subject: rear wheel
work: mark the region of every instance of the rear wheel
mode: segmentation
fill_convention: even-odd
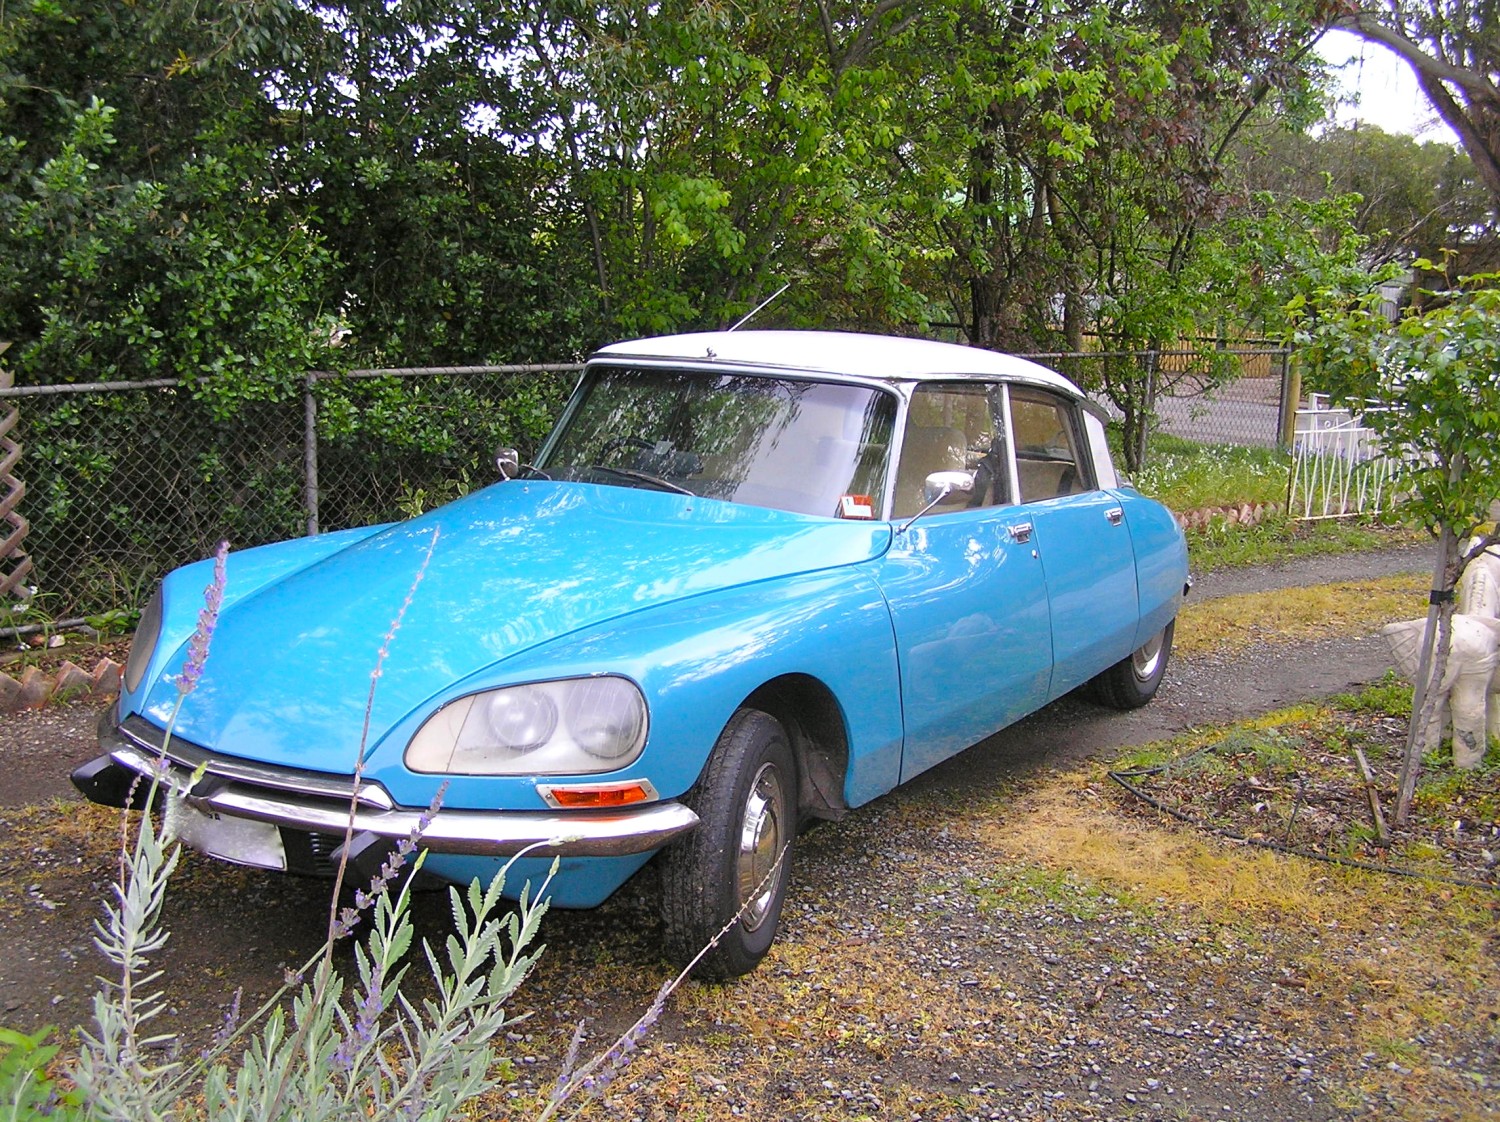
[[[1122,710],[1138,708],[1149,702],[1155,695],[1163,678],[1170,654],[1175,624],[1175,619],[1131,654],[1090,681],[1087,692],[1098,702]]]
[[[702,776],[687,800],[701,818],[697,828],[665,849],[662,855],[662,910],[666,948],[670,956],[684,967],[717,937],[717,941],[693,969],[696,977],[718,981],[750,972],[765,955],[774,941],[789,874],[790,849],[797,822],[795,761],[781,723],[760,710],[743,709],[736,713],[719,737]]]

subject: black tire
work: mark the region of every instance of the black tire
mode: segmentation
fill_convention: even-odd
[[[1154,697],[1164,676],[1170,654],[1175,624],[1175,619],[1141,647],[1087,683],[1089,695],[1101,704],[1122,710],[1130,710],[1144,706]]]
[[[692,974],[704,980],[724,980],[748,973],[762,960],[774,941],[789,875],[790,849],[798,821],[796,764],[784,728],[773,716],[757,710],[743,709],[736,713],[719,737],[702,775],[686,800],[701,818],[697,828],[662,851],[661,881],[664,940],[668,956],[685,968],[717,935],[719,941],[697,963]]]

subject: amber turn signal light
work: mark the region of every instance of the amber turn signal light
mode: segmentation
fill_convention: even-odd
[[[538,784],[537,791],[550,806],[559,809],[610,809],[656,801],[659,796],[653,786],[646,780],[631,780],[622,782],[568,785]]]

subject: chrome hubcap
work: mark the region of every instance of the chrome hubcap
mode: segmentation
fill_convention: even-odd
[[[1164,632],[1159,632],[1132,654],[1132,666],[1136,677],[1144,681],[1153,676],[1157,670],[1162,656]]]
[[[783,844],[784,825],[782,821],[784,801],[780,772],[772,763],[765,763],[758,771],[750,788],[744,809],[736,863],[738,899],[749,902],[744,906],[742,922],[747,929],[754,930],[764,921],[774,899],[776,886],[781,878],[781,870],[768,878]]]

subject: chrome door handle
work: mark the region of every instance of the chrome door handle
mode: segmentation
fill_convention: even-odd
[[[1013,540],[1018,543],[1026,543],[1030,541],[1033,529],[1032,523],[1024,523],[1014,524],[1009,527],[1009,531]]]
[[[1120,525],[1123,520],[1123,509],[1118,507],[1108,509],[1105,513],[1105,516],[1111,525],[1116,526]]]

